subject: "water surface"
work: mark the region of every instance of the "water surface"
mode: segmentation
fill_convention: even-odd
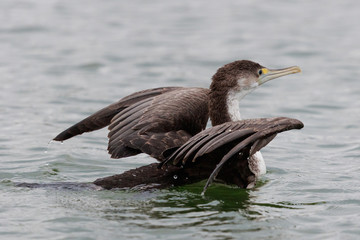
[[[354,0],[332,2],[326,1],[185,1],[178,2],[150,1],[109,1],[2,0],[0,4],[0,192],[0,237],[4,239],[192,239],[358,239],[360,235],[360,141],[359,137],[360,101],[359,65],[360,61],[359,3]],[[125,191],[100,191],[84,188],[67,189],[52,187],[33,189],[15,187],[16,182],[45,183],[73,182],[84,183],[153,162],[151,158],[144,155],[118,160],[111,159],[107,153],[107,133],[105,129],[69,140],[63,144],[49,142],[59,132],[99,109],[137,90],[161,86],[193,86],[208,87],[212,75],[221,65],[239,59],[250,59],[270,68],[298,65],[304,72],[267,83],[240,102],[243,118],[285,116],[301,119],[305,125],[304,130],[287,132],[280,135],[262,151],[269,170],[254,190],[244,190],[222,185],[211,186],[204,198],[200,195],[204,182],[175,189],[147,192]]]

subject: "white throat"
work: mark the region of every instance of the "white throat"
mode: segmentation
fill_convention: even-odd
[[[235,91],[229,91],[228,95],[227,96],[227,107],[228,113],[230,117],[231,121],[240,121],[241,119],[240,111],[239,106],[239,101],[245,96],[249,93],[253,91],[255,89],[248,89],[250,90]]]
[[[234,91],[230,91],[228,94],[227,99],[227,107],[229,116],[232,122],[233,121],[240,121],[241,119],[240,111],[239,106],[239,101],[246,95],[254,90],[254,88],[250,88],[249,90],[243,90],[239,92]],[[254,154],[255,155],[250,156],[249,161],[249,167],[256,177],[257,178],[261,175],[266,173],[266,167],[265,162],[260,151],[259,151]],[[251,188],[255,183],[254,182],[252,186],[247,186]]]

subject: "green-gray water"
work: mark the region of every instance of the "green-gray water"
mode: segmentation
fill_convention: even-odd
[[[360,98],[360,27],[360,4],[354,0],[332,1],[177,1],[108,1],[2,0],[0,6],[0,239],[267,239],[360,239],[360,233]],[[147,155],[115,160],[110,158],[106,151],[107,146],[106,129],[74,138],[61,144],[49,142],[56,134],[102,107],[138,90],[161,86],[193,86],[208,87],[212,75],[221,65],[239,59],[250,59],[270,68],[277,68],[298,65],[304,72],[269,82],[244,99],[240,107],[243,118],[286,116],[301,119],[305,125],[305,129],[280,134],[262,151],[269,170],[254,190],[243,190],[221,185],[211,186],[204,198],[200,195],[203,183],[167,190],[148,192],[124,191],[99,191],[83,188],[64,189],[53,187],[33,189],[15,187],[16,182],[51,183],[67,182],[84,183],[153,162]]]

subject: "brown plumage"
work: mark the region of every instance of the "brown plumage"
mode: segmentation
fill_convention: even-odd
[[[191,137],[205,128],[208,120],[208,89],[196,88],[167,87],[163,88],[150,89],[134,93],[107,107],[97,112],[69,128],[64,131],[53,139],[57,141],[63,141],[80,134],[99,129],[108,125],[110,131],[108,135],[109,139],[108,150],[112,158],[119,158],[131,156],[141,153],[146,153],[160,161],[164,160],[162,153],[169,148],[179,147]]]
[[[141,153],[146,153],[161,162],[126,171],[121,174],[99,179],[93,183],[106,189],[117,188],[130,188],[138,186],[147,186],[143,188],[161,188],[192,183],[208,178],[205,188],[215,179],[244,188],[254,183],[258,174],[256,170],[258,162],[252,160],[254,154],[267,144],[280,132],[292,129],[300,129],[304,125],[296,119],[282,118],[240,120],[233,108],[236,104],[232,94],[240,93],[242,97],[264,82],[274,78],[299,71],[297,67],[279,70],[269,70],[254,62],[243,60],[228,64],[218,70],[213,77],[210,89],[199,88],[166,87],[146,90],[134,93],[97,112],[64,131],[53,139],[57,141],[63,141],[77,135],[109,126],[109,139],[108,150],[112,158],[119,158],[132,156]],[[206,126],[209,116],[214,127],[204,130]]]
[[[216,177],[224,165],[228,164],[227,170],[218,178],[230,184],[234,183],[240,187],[246,187],[251,183],[256,181],[255,174],[249,169],[248,158],[270,142],[275,137],[277,133],[293,129],[302,129],[303,123],[298,120],[283,117],[275,118],[250,119],[234,122],[227,122],[205,130],[194,136],[178,149],[165,161],[160,166],[171,162],[177,166],[181,166],[187,168],[193,165],[203,165],[204,163],[212,165],[213,170],[205,186],[204,192],[208,186]],[[234,164],[243,166],[241,167],[229,167]],[[223,156],[220,160],[218,156]]]

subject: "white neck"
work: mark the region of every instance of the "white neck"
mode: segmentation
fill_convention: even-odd
[[[229,116],[232,122],[233,121],[240,121],[241,119],[240,111],[239,106],[239,101],[246,95],[252,91],[254,90],[252,89],[248,89],[250,90],[243,90],[239,92],[237,91],[229,91],[228,95],[227,96],[227,108]]]
[[[243,97],[255,89],[250,89],[248,90],[243,90],[239,92],[234,91],[230,91],[228,94],[227,99],[227,107],[229,116],[232,122],[233,121],[240,121],[241,119],[240,111],[239,106],[239,102]],[[259,151],[254,154],[255,155],[250,156],[249,161],[249,167],[256,177],[256,178],[260,176],[261,175],[266,173],[266,167],[265,162],[260,151]],[[249,188],[253,187],[254,183],[250,186],[248,186]]]

